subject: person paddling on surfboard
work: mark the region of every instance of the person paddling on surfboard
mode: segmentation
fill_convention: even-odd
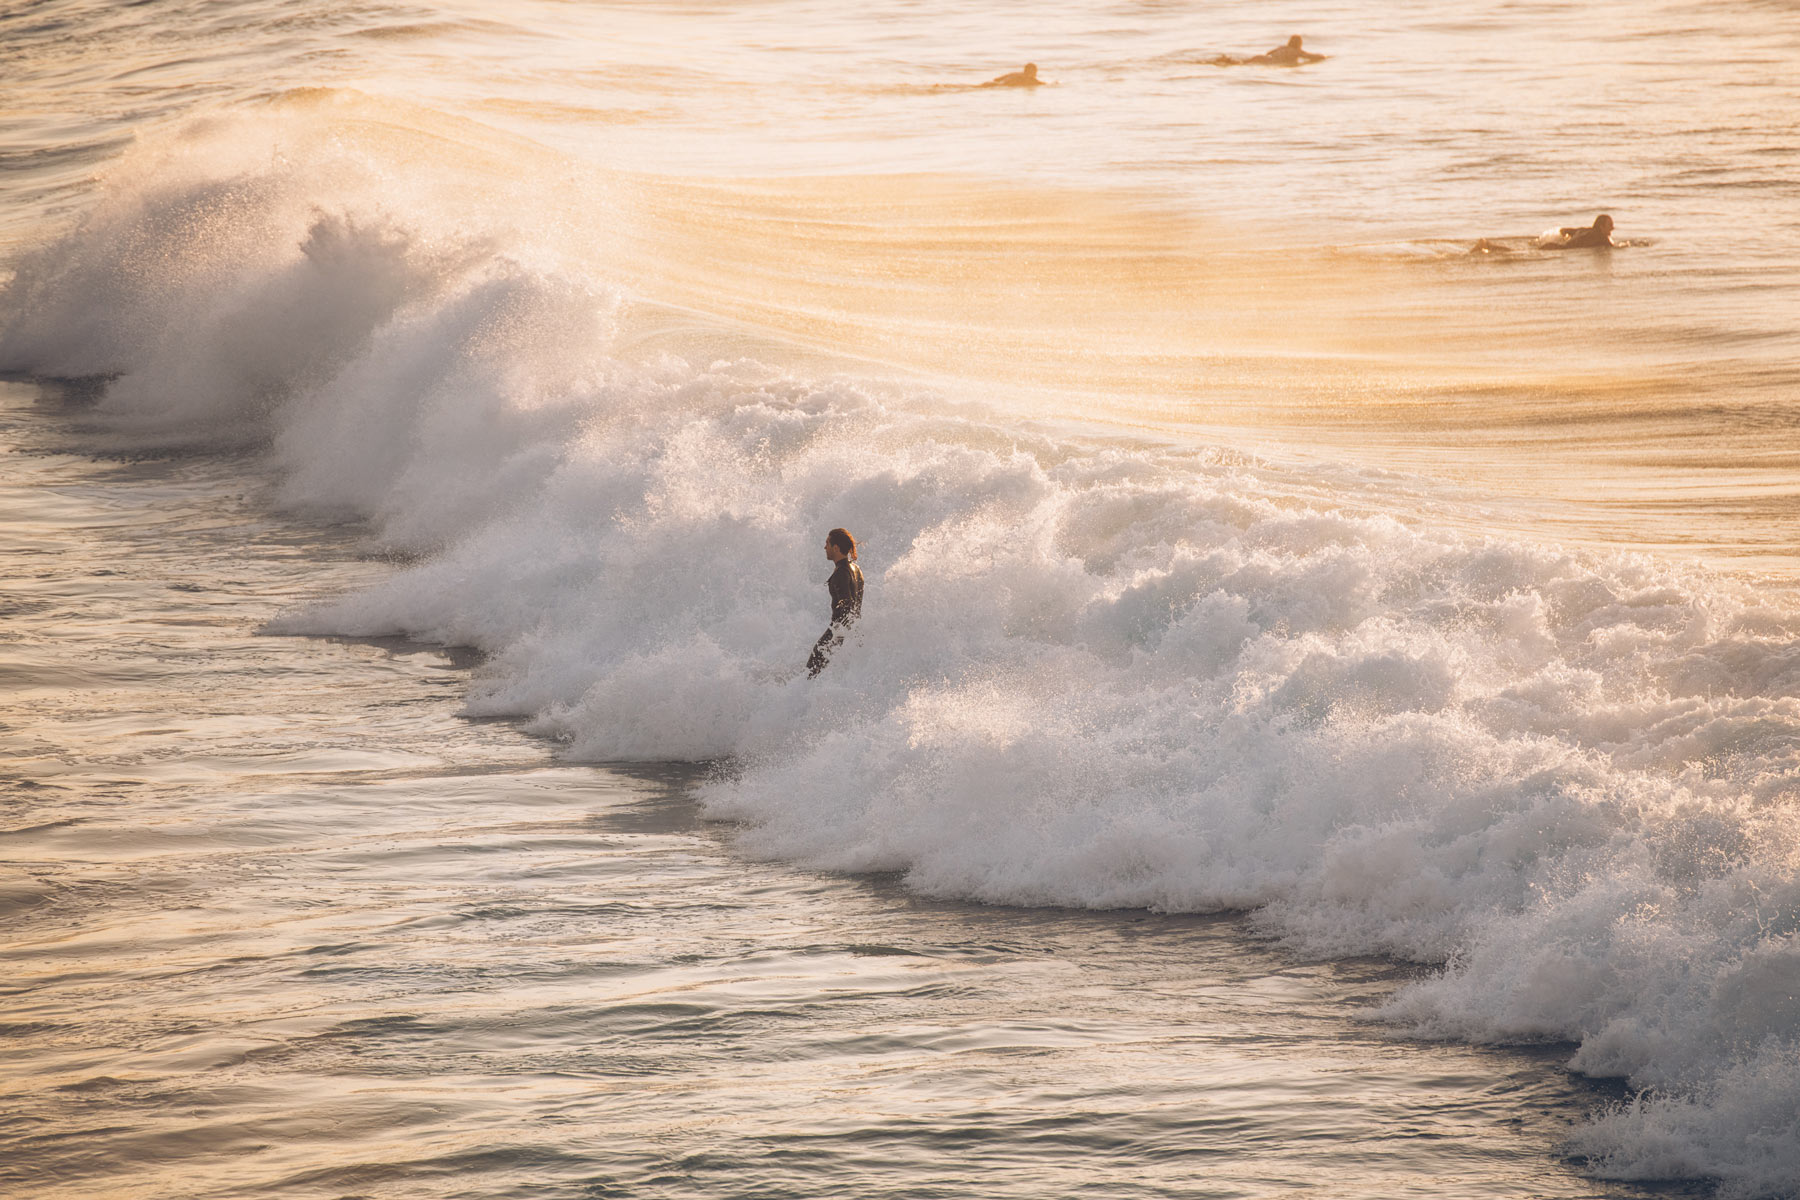
[[[1304,50],[1301,35],[1293,35],[1285,44],[1262,54],[1242,58],[1229,55],[1220,55],[1208,61],[1211,65],[1223,66],[1238,65],[1261,65],[1296,66],[1324,60],[1327,56]]]
[[[1635,244],[1631,241],[1615,242],[1611,236],[1616,225],[1609,214],[1602,213],[1596,217],[1590,226],[1573,226],[1551,229],[1533,239],[1513,238],[1479,239],[1470,250],[1470,254],[1510,254],[1517,250],[1526,249],[1555,251],[1585,249],[1606,250]]]
[[[981,88],[1008,87],[1034,87],[1043,85],[1046,81],[1039,79],[1037,73],[1038,69],[1036,64],[1027,62],[1020,71],[1004,74],[977,86]]]
[[[1283,45],[1262,54],[1254,56],[1246,60],[1246,65],[1266,65],[1295,66],[1324,60],[1327,56],[1304,50],[1302,46],[1302,36],[1294,35]]]
[[[813,648],[807,664],[809,678],[815,677],[824,669],[830,654],[844,639],[844,634],[860,614],[864,585],[863,575],[856,561],[857,549],[854,537],[845,528],[834,528],[828,533],[825,543],[825,556],[836,565],[827,583],[831,604],[830,623]]]
[[[1563,227],[1541,236],[1537,248],[1558,250],[1575,249],[1610,249],[1616,245],[1611,236],[1614,226],[1614,220],[1610,215],[1603,213],[1595,218],[1590,227]]]

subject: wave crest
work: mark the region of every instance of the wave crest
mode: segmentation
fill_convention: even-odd
[[[1727,581],[1636,558],[1584,560],[1555,549],[1362,514],[1355,473],[1278,468],[1225,454],[1059,437],[904,387],[786,371],[748,358],[644,353],[619,333],[634,303],[588,261],[548,263],[505,223],[461,231],[423,201],[396,198],[366,155],[233,166],[196,154],[180,169],[128,170],[80,229],[20,265],[0,346],[7,367],[50,375],[112,374],[99,411],[134,438],[266,443],[284,504],[366,517],[381,544],[430,557],[370,590],[275,622],[279,632],[400,633],[488,650],[469,710],[522,717],[580,758],[728,758],[702,797],[713,815],[743,822],[746,849],[833,869],[901,871],[919,890],[1002,903],[1254,910],[1258,926],[1308,955],[1386,954],[1446,966],[1396,995],[1379,1015],[1416,1036],[1579,1042],[1572,1067],[1651,1090],[1581,1131],[1575,1146],[1615,1176],[1716,1175],[1747,1194],[1782,1193],[1800,1181],[1796,941],[1799,922],[1800,617]],[[819,535],[836,524],[857,532],[869,581],[865,617],[821,678],[801,677],[807,645],[825,622]]]

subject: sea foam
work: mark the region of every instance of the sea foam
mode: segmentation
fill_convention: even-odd
[[[744,850],[839,871],[898,871],[921,892],[1009,904],[1247,911],[1268,935],[1309,956],[1380,954],[1442,966],[1373,1014],[1410,1036],[1575,1043],[1573,1070],[1628,1080],[1639,1095],[1576,1131],[1571,1147],[1601,1173],[1622,1178],[1717,1177],[1732,1195],[1784,1195],[1800,1185],[1800,616],[1728,580],[1637,557],[1597,557],[1377,515],[1356,472],[1282,466],[1220,451],[1049,434],[904,384],[784,369],[750,357],[632,351],[618,331],[637,298],[500,210],[450,219],[418,188],[396,199],[378,152],[286,127],[284,157],[269,155],[253,123],[200,129],[128,161],[79,229],[19,262],[0,335],[0,367],[47,376],[108,375],[98,413],[130,439],[258,445],[283,506],[367,520],[375,544],[421,558],[375,588],[275,620],[273,632],[405,635],[484,649],[468,711],[519,718],[579,759],[719,759],[702,799],[711,815],[740,822]],[[857,533],[869,586],[863,618],[818,680],[800,668],[826,617],[822,532],[839,524]]]

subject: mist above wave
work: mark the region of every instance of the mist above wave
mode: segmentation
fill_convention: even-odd
[[[1586,559],[1515,539],[1474,537],[1360,512],[1340,475],[1273,469],[1231,454],[1056,437],[892,383],[832,378],[742,358],[623,352],[617,331],[634,302],[587,254],[559,257],[538,212],[457,199],[460,146],[399,187],[392,138],[334,139],[330,107],[281,120],[281,156],[258,121],[215,123],[129,161],[79,229],[22,261],[8,292],[0,366],[45,375],[112,375],[96,412],[130,439],[262,445],[283,505],[367,519],[381,545],[426,556],[378,587],[274,622],[276,632],[407,635],[481,647],[491,655],[468,699],[471,713],[520,717],[579,757],[729,759],[703,797],[711,813],[742,822],[745,848],[835,870],[899,870],[919,890],[1005,903],[1251,910],[1269,934],[1310,955],[1387,954],[1446,967],[1395,996],[1381,1015],[1423,1037],[1578,1041],[1573,1067],[1651,1090],[1577,1135],[1599,1170],[1626,1177],[1717,1176],[1744,1194],[1781,1194],[1800,1184],[1800,846],[1795,787],[1800,748],[1800,617],[1723,580],[1638,558]],[[840,524],[858,533],[869,583],[865,617],[820,680],[800,676],[807,645],[824,623],[822,531]]]

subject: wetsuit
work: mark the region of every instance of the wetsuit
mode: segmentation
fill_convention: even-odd
[[[826,664],[830,651],[843,641],[844,633],[860,614],[865,579],[855,561],[846,558],[838,561],[828,584],[831,601],[831,613],[830,624],[815,645],[807,663],[809,677],[817,676]]]
[[[1610,229],[1604,230],[1597,227],[1563,227],[1559,232],[1566,237],[1566,241],[1545,247],[1553,249],[1597,248],[1613,248],[1615,244],[1611,240]]]
[[[1270,65],[1293,66],[1322,60],[1327,56],[1305,51],[1290,45],[1283,45],[1265,53],[1243,60],[1243,65]]]

